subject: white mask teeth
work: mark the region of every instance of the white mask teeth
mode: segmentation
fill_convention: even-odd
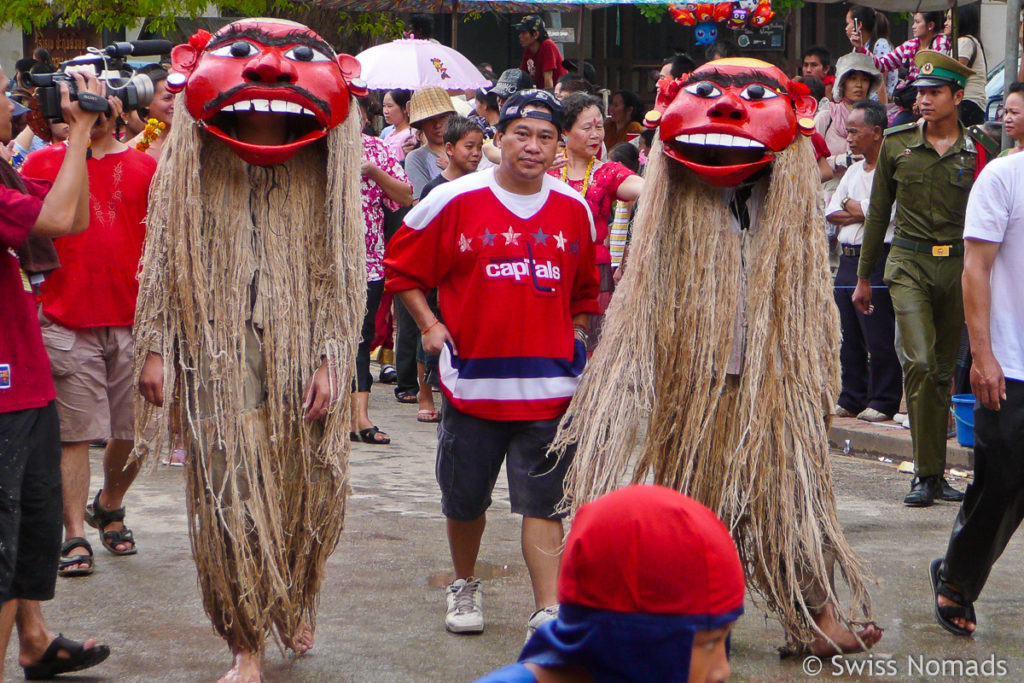
[[[264,112],[283,113],[306,116],[317,117],[314,112],[296,103],[280,100],[255,99],[253,100],[245,100],[224,106],[220,112]]]
[[[764,145],[757,141],[749,138],[727,134],[711,133],[705,134],[683,134],[676,136],[675,141],[682,144],[689,144],[703,146],[711,146],[735,148],[747,148],[764,149]]]

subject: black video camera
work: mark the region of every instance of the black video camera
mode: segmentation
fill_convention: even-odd
[[[156,55],[168,53],[173,46],[168,40],[144,40],[140,41],[114,43],[101,50],[91,49],[90,53],[62,63],[58,72],[45,74],[32,74],[30,78],[36,90],[40,113],[47,119],[57,122],[62,121],[60,83],[67,83],[71,101],[78,101],[82,109],[90,112],[109,113],[109,104],[105,98],[112,96],[119,98],[125,111],[136,110],[148,106],[154,95],[154,83],[148,76],[135,73],[124,65],[123,58],[132,55]],[[69,73],[73,71],[88,71],[105,84],[105,96],[77,92],[77,83]]]

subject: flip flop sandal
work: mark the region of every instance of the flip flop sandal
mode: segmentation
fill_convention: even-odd
[[[423,423],[436,423],[440,422],[440,416],[438,412],[433,410],[418,410],[417,415],[417,421]]]
[[[125,526],[119,531],[112,530],[105,531],[106,527],[115,522],[124,523],[125,510],[123,506],[116,510],[106,510],[100,505],[99,500],[102,488],[97,494],[92,504],[87,505],[85,520],[88,524],[101,532],[101,541],[104,548],[109,552],[115,555],[122,556],[133,555],[137,553],[137,547],[131,529]],[[131,543],[130,549],[122,551],[117,550],[116,546],[123,543]]]
[[[396,397],[397,402],[405,404],[409,404],[418,403],[417,392],[402,392],[404,393],[397,394]]]
[[[66,577],[90,576],[94,571],[94,560],[92,548],[87,539],[80,537],[71,537],[64,542],[61,547],[57,576]],[[84,548],[88,554],[69,555],[70,550]],[[76,567],[83,564],[87,567]]]
[[[35,664],[23,667],[25,679],[32,680],[50,679],[60,674],[80,671],[94,666],[104,661],[110,654],[109,646],[103,645],[96,645],[91,648],[85,648],[83,643],[71,640],[59,633],[47,648],[39,661]],[[68,657],[61,657],[58,652],[62,649],[68,653]]]
[[[373,445],[387,445],[391,443],[391,438],[381,432],[377,426],[372,427],[355,432],[350,432],[350,439]],[[378,433],[385,437],[384,440],[379,440],[375,437]]]
[[[940,625],[949,632],[959,636],[971,636],[973,632],[958,626],[951,620],[954,618],[962,618],[977,625],[976,613],[973,604],[968,601],[958,592],[950,587],[941,580],[939,573],[943,558],[939,558],[930,563],[930,576],[933,593],[933,603],[935,607],[935,615]],[[940,594],[958,605],[938,606],[937,598]]]

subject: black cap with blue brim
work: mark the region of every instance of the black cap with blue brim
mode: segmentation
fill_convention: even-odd
[[[546,91],[535,89],[529,89],[516,92],[510,96],[502,108],[498,125],[502,129],[511,121],[524,118],[532,118],[550,122],[561,132],[563,128],[564,107],[558,99]],[[532,105],[543,107],[540,109],[527,109]]]

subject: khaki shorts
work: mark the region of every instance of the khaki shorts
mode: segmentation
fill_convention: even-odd
[[[101,327],[72,330],[47,319],[41,314],[40,318],[43,341],[49,356],[56,391],[62,443],[90,442],[107,438],[130,440],[134,438],[133,340],[130,327]]]

